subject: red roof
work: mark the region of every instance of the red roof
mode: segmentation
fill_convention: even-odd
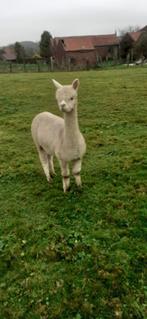
[[[8,47],[4,48],[4,51],[3,56],[5,60],[10,61],[16,60],[16,55],[15,51],[13,47]]]
[[[147,25],[145,26],[141,29],[138,31],[143,31],[147,32]]]
[[[92,50],[97,46],[102,46],[115,45],[119,44],[119,40],[116,35],[117,34],[110,34],[106,35],[101,35],[83,36],[77,36],[54,38],[56,44],[59,42],[57,41],[62,41],[65,51],[71,51]]]
[[[85,50],[93,50],[94,48],[92,40],[90,37],[82,37],[78,36],[80,37],[67,37],[63,38],[64,47],[66,51],[70,51]]]
[[[114,45],[118,45],[119,43],[119,38],[115,35],[117,34],[110,34],[106,35],[99,35],[94,37],[94,45],[97,46],[103,46]]]
[[[139,38],[142,33],[141,31],[136,31],[138,32],[130,32],[129,34],[134,41],[136,42]]]

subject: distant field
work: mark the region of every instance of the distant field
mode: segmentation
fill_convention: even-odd
[[[146,255],[145,242],[145,216],[147,212],[147,68],[131,68],[124,70],[98,71],[63,73],[10,74],[0,75],[0,209],[1,218],[0,227],[0,300],[0,319],[114,319],[138,319],[145,318],[145,259]],[[51,80],[52,76],[61,83],[70,83],[73,79],[78,77],[81,83],[79,93],[79,122],[87,143],[87,153],[84,160],[82,173],[83,189],[78,191],[72,179],[72,190],[65,196],[62,190],[62,183],[58,163],[55,164],[57,175],[49,187],[42,171],[36,151],[31,138],[30,129],[31,121],[35,114],[44,110],[59,114],[54,95],[55,91]]]

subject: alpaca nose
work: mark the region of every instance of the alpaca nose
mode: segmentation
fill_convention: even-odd
[[[63,111],[64,111],[66,104],[67,103],[63,100],[60,104],[62,112]]]
[[[66,104],[67,103],[63,100],[60,105],[62,106],[60,107],[64,107]]]

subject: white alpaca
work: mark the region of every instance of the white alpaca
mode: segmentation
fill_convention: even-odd
[[[81,179],[80,175],[82,159],[84,154],[86,150],[86,146],[84,138],[81,133],[79,129],[77,113],[77,93],[79,85],[79,80],[75,79],[71,85],[62,86],[61,84],[54,80],[52,80],[57,90],[56,93],[56,97],[59,108],[63,113],[64,119],[60,117],[48,112],[44,112],[39,114],[33,119],[31,128],[32,134],[33,139],[38,151],[40,160],[42,165],[43,169],[48,181],[50,181],[52,175],[55,174],[53,162],[53,157],[55,154],[58,159],[60,164],[62,177],[63,181],[63,189],[65,193],[70,187],[70,180],[68,162],[71,161],[72,163],[72,172],[75,178],[77,186],[81,186]]]

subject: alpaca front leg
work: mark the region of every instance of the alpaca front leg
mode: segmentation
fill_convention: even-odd
[[[43,169],[48,182],[50,182],[50,178],[49,165],[48,156],[46,152],[42,149],[40,149],[38,150],[39,154],[40,161],[42,165],[42,167]]]
[[[70,173],[68,165],[68,163],[62,160],[60,160],[61,173],[62,175],[63,187],[64,193],[69,190],[70,184]]]
[[[53,157],[53,156],[48,155],[49,166],[49,170],[52,178],[54,175],[56,175],[54,168]]]
[[[81,187],[82,185],[80,173],[81,171],[81,165],[82,163],[80,159],[76,160],[74,160],[73,163],[72,172],[75,178],[75,181],[78,187]]]

